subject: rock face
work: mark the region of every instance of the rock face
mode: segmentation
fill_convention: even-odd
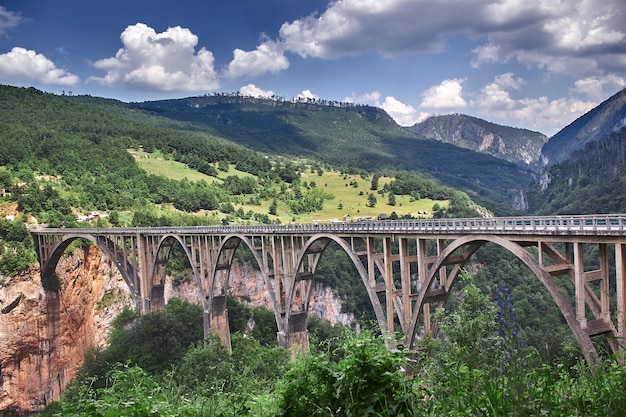
[[[111,320],[126,306],[134,307],[124,280],[95,246],[84,250],[78,250],[58,264],[57,271],[61,284],[61,291],[44,291],[41,284],[38,267],[33,267],[14,277],[1,277],[0,296],[2,311],[0,315],[0,413],[19,413],[40,411],[48,403],[58,399],[65,386],[75,375],[82,362],[84,354],[89,347],[106,343]]]
[[[56,269],[61,285],[60,291],[44,291],[41,284],[39,266],[34,266],[15,277],[0,277],[0,413],[28,413],[41,411],[48,403],[59,399],[63,389],[74,377],[83,360],[84,354],[91,346],[106,346],[112,321],[125,307],[134,308],[134,303],[124,279],[97,247],[93,246],[86,249],[77,249],[69,256],[62,259]],[[230,289],[233,294],[250,300],[250,305],[272,307],[266,285],[259,272],[246,267],[233,266],[230,278]],[[352,316],[341,312],[341,302],[330,288],[315,284],[310,312],[335,323],[340,322],[347,324],[352,320]],[[203,298],[193,282],[175,285],[168,278],[165,291],[166,300],[175,297],[180,297],[199,304]]]
[[[460,114],[433,116],[406,129],[411,132],[478,152],[489,154],[495,157],[516,163],[530,165],[538,160],[542,147],[547,140],[546,136],[538,132],[494,124],[478,118]]]

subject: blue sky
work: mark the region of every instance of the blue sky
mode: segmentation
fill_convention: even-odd
[[[34,87],[54,93],[90,94],[129,102],[239,91],[244,94],[292,97],[302,96],[374,105],[384,108],[400,125],[407,126],[434,114],[464,113],[501,124],[540,131],[550,136],[626,86],[626,8],[623,0],[232,0],[228,1],[150,0],[0,0],[0,84]]]

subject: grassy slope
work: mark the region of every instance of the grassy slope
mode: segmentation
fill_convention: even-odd
[[[296,216],[296,220],[301,222],[326,221],[333,219],[342,220],[344,215],[349,214],[353,220],[360,216],[377,216],[382,213],[389,214],[395,211],[400,216],[407,214],[418,216],[419,212],[432,211],[432,207],[436,203],[443,207],[447,206],[447,201],[435,201],[428,199],[423,199],[411,202],[408,196],[396,196],[396,206],[387,205],[388,195],[383,196],[370,190],[371,179],[364,179],[357,175],[344,175],[336,171],[325,171],[321,177],[315,172],[308,171],[302,174],[301,181],[309,183],[313,180],[317,187],[336,197],[334,199],[325,201],[323,211]],[[179,162],[164,159],[160,153],[148,154],[142,151],[137,151],[136,161],[140,167],[149,173],[160,175],[179,180],[185,178],[191,181],[198,181],[202,180],[211,183],[219,180],[190,169],[185,165]],[[268,213],[271,201],[262,201],[260,206],[245,204],[245,196],[242,203],[234,205],[236,209],[241,207],[245,211],[251,210],[260,213]],[[295,218],[282,203],[278,200],[278,218],[283,223],[290,222]],[[231,167],[228,172],[220,172],[221,178],[231,175],[241,176],[250,174],[240,172]],[[376,207],[367,207],[367,197],[370,192],[374,193],[377,199]],[[379,182],[379,189],[392,179],[388,177],[380,177]],[[357,188],[349,185],[355,181],[359,184]],[[358,194],[363,191],[363,195]]]

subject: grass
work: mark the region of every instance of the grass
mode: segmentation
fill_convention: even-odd
[[[301,175],[301,183],[310,185],[313,181],[316,187],[335,197],[324,202],[323,210],[316,212],[297,215],[293,215],[282,201],[278,200],[277,216],[269,216],[274,220],[278,219],[281,223],[300,222],[343,220],[346,215],[355,220],[359,217],[376,217],[382,214],[390,215],[394,211],[398,216],[409,215],[416,217],[430,217],[433,205],[437,203],[444,208],[448,205],[448,201],[436,201],[429,199],[422,199],[412,202],[409,196],[396,196],[396,204],[392,206],[388,204],[388,194],[383,195],[371,190],[371,177],[363,178],[359,175],[349,175],[343,174],[338,171],[325,171],[321,176],[308,170]],[[215,183],[228,176],[251,176],[251,174],[236,170],[231,166],[228,172],[219,171],[219,178],[212,177],[198,172],[188,167],[182,163],[166,159],[160,152],[148,153],[141,150],[128,150],[135,155],[137,164],[148,173],[164,176],[175,180],[204,181],[208,183]],[[251,205],[246,203],[250,198],[246,196],[234,197],[233,206],[237,209],[241,208],[245,212],[252,211],[256,213],[268,213],[271,201],[261,201],[261,205]],[[379,177],[379,191],[393,179],[389,177]],[[377,202],[374,207],[368,207],[368,196],[371,192],[375,195]],[[303,188],[303,192],[308,191]]]
[[[209,183],[216,182],[215,178],[201,173],[186,166],[185,164],[172,160],[165,159],[163,155],[159,150],[152,153],[148,153],[140,149],[141,150],[128,150],[134,156],[138,165],[149,174],[161,175],[165,177],[180,181],[184,179],[195,182],[203,180]]]

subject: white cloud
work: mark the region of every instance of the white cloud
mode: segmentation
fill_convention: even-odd
[[[266,98],[274,96],[274,92],[270,90],[264,90],[260,88],[253,84],[248,84],[241,87],[239,90],[240,93],[245,96],[258,97],[264,97]]]
[[[315,57],[327,59],[357,55],[373,51],[385,56],[426,51],[439,51],[445,48],[447,38],[461,34],[477,39],[487,37],[487,43],[472,50],[474,57],[470,64],[476,68],[485,64],[507,62],[514,59],[525,65],[557,73],[580,76],[603,75],[611,71],[619,73],[626,72],[626,17],[623,0],[388,0],[343,0],[330,2],[326,10],[282,25],[279,32],[279,41],[285,49],[306,57]]]
[[[315,14],[282,25],[279,32],[286,49],[305,57],[335,58],[344,55],[355,55],[374,50],[385,56],[408,52],[440,50],[444,44],[446,32],[458,32],[459,28],[465,27],[465,21],[479,19],[480,8],[465,0],[448,0],[444,2],[437,0],[389,0],[385,1],[373,0],[345,0],[330,2],[329,7],[320,15]]]
[[[4,6],[0,5],[0,35],[4,35],[11,29],[19,25],[22,21],[21,14],[7,10]]]
[[[233,59],[229,64],[225,71],[226,76],[230,78],[235,78],[245,76],[256,76],[267,72],[276,73],[289,67],[289,62],[278,44],[272,41],[267,40],[258,46],[256,50],[252,51],[244,51],[236,48],[233,52]]]
[[[107,71],[104,77],[93,79],[107,85],[122,85],[135,89],[180,92],[197,92],[211,90],[218,88],[219,82],[215,71],[213,54],[203,47],[196,52],[195,48],[199,39],[188,29],[177,26],[157,34],[154,29],[142,23],[138,23],[127,27],[121,35],[121,39],[123,46],[114,57],[103,59],[94,63],[97,68]]]
[[[343,102],[374,105],[378,106],[381,94],[377,91],[372,92],[368,93],[358,96],[354,93],[349,97],[344,98]]]
[[[511,85],[510,80],[514,78],[512,74],[504,74],[494,78],[494,81],[482,88],[474,100],[470,100],[470,107],[474,113],[492,122],[539,131],[549,136],[555,133],[595,106],[596,102],[584,101],[576,97],[564,98],[552,100],[545,96],[534,98],[513,98],[508,91],[524,80],[519,79]]]
[[[604,100],[626,86],[626,81],[625,79],[614,74],[610,74],[602,77],[589,77],[575,81],[572,91],[578,94],[584,94],[589,99],[595,102],[600,102]]]
[[[412,126],[423,118],[423,114],[419,114],[415,108],[402,102],[391,96],[385,98],[384,103],[377,105],[386,111],[394,120],[397,123],[401,126]]]
[[[503,24],[501,29],[488,32],[488,43],[473,50],[476,56],[472,64],[476,67],[482,64],[493,62],[506,62],[513,58],[530,67],[541,68],[554,73],[582,76],[601,75],[610,72],[611,68],[626,72],[626,52],[623,47],[626,40],[626,14],[623,10],[623,0],[574,0],[570,1],[530,0],[524,1],[508,0],[492,4],[493,16],[502,15]],[[525,15],[520,10],[503,10],[507,8],[514,9],[523,5],[526,9],[533,8],[535,12],[525,11],[526,16],[535,15],[535,20],[529,20],[517,26],[510,26],[514,19]]]
[[[476,58],[471,61],[471,66],[476,69],[480,67],[483,64],[493,63],[497,62],[501,60],[500,55],[500,49],[498,45],[486,44],[478,47],[472,50],[476,57]]]
[[[466,107],[467,103],[463,97],[463,84],[466,79],[448,79],[443,81],[438,85],[431,87],[422,94],[422,100],[420,104],[420,107],[442,110],[458,110]]]
[[[56,85],[71,86],[79,83],[79,77],[59,68],[50,60],[43,55],[20,47],[15,47],[9,52],[4,54],[0,54],[0,77],[4,82],[25,83],[40,83],[50,85]]]
[[[297,96],[298,99],[305,99],[303,100],[310,99],[315,100],[319,99],[319,96],[315,94],[308,89],[307,89],[305,90],[304,90],[300,93]]]
[[[419,112],[412,106],[404,103],[392,96],[387,96],[382,103],[380,101],[381,95],[378,91],[375,91],[358,96],[353,93],[351,97],[346,97],[343,101],[354,103],[371,105],[382,108],[384,110],[401,126],[411,126],[427,118],[430,115],[427,113]]]

